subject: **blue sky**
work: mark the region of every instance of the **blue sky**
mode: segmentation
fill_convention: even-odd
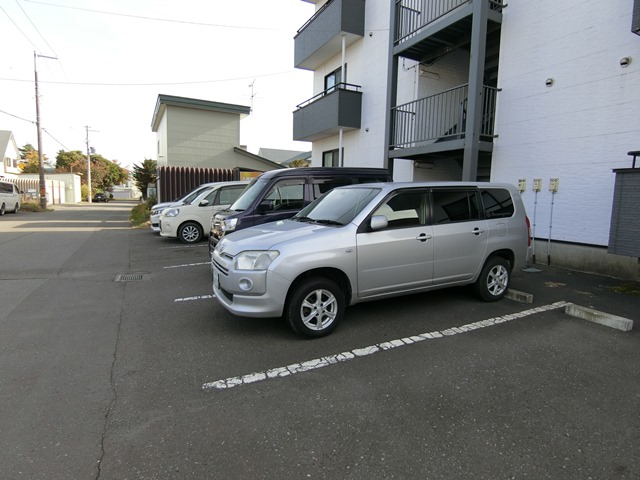
[[[313,4],[299,0],[8,0],[0,0],[0,43],[3,47],[0,59],[0,130],[12,130],[19,146],[29,143],[37,145],[35,118],[34,52],[57,59],[38,57],[36,61],[39,80],[43,152],[52,160],[59,150],[85,150],[86,125],[90,126],[89,144],[106,158],[130,166],[147,158],[156,158],[155,134],[151,132],[151,120],[158,93],[252,106],[252,114],[241,121],[241,143],[255,154],[260,147],[299,150],[310,150],[310,144],[292,141],[292,113],[296,105],[312,96],[312,73],[293,68],[294,37],[297,30],[315,13]]]

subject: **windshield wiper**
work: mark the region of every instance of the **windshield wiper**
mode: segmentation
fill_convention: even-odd
[[[340,222],[334,220],[326,219],[313,219],[312,221],[319,224],[343,226],[344,224]]]
[[[295,217],[291,219],[294,220],[302,222],[313,222],[314,220],[308,217],[304,216],[299,216],[301,217]]]

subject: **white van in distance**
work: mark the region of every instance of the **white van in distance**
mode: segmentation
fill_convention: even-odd
[[[21,204],[21,193],[15,184],[5,181],[0,181],[0,215],[3,215],[8,212],[16,213],[20,210]]]

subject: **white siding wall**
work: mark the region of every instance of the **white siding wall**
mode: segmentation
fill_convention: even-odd
[[[533,178],[542,178],[544,188],[537,196],[536,217],[536,237],[547,238],[550,228],[552,195],[548,190],[550,178],[560,178],[560,188],[554,199],[551,239],[605,246],[608,242],[614,179],[612,169],[630,167],[632,163],[627,151],[640,149],[640,38],[630,32],[632,0],[603,1],[599,0],[541,0],[535,1],[513,0],[505,10],[502,31],[498,104],[495,146],[491,179],[495,181],[506,181],[517,184],[518,179],[527,179],[527,192],[523,195],[530,217],[534,211]],[[622,68],[619,62],[625,55],[634,58],[630,66]],[[555,83],[551,88],[544,85],[547,78],[553,78]]]
[[[205,110],[172,106],[168,106],[166,112],[169,136],[167,140],[169,162],[170,166],[188,166],[224,168],[232,168],[238,165],[237,155],[233,152],[233,148],[239,145],[240,139],[239,115],[234,113],[213,112]]]
[[[384,167],[387,149],[385,135],[386,102],[387,98],[387,73],[389,54],[389,37],[388,26],[390,15],[391,2],[384,0],[367,0],[365,12],[365,36],[347,48],[345,57],[347,74],[346,82],[362,86],[362,118],[361,129],[343,133],[344,167]],[[314,95],[324,90],[324,76],[340,67],[342,58],[340,53],[314,71]],[[312,146],[312,166],[322,166],[322,153],[329,150],[337,149],[339,144],[339,135],[314,142]],[[403,165],[396,169],[395,176],[396,180],[411,180],[411,173]]]
[[[158,126],[156,135],[157,149],[157,166],[168,166],[168,160],[167,156],[168,148],[167,141],[168,143],[167,126],[167,120],[166,109],[164,114],[161,118]]]

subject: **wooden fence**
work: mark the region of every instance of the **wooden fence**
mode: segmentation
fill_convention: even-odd
[[[236,168],[230,169],[164,166],[157,169],[157,202],[166,202],[175,200],[183,196],[192,191],[200,185],[205,183],[240,180],[240,169]]]

